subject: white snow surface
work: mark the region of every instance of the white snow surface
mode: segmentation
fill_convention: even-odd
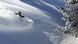
[[[65,36],[63,40],[62,40],[60,44],[78,44],[78,38],[76,38],[73,36]]]
[[[21,18],[21,17],[15,14],[15,12],[9,9],[7,9],[7,8],[4,4],[3,6],[0,2],[0,29],[1,27],[0,31],[11,31],[18,30],[16,31],[24,30],[28,29],[32,27],[33,21],[30,19],[26,17],[25,18]]]
[[[6,1],[6,0],[0,0],[0,8],[1,10],[0,10],[0,18],[2,18],[0,19],[0,23],[1,25],[0,26],[2,29],[1,29],[3,31],[4,30],[4,31],[9,31],[10,30],[10,31],[13,31],[13,30],[27,30],[27,29],[32,29],[33,27],[34,22],[33,19],[39,19],[47,23],[50,24],[56,27],[59,27],[59,25],[56,23],[52,21],[52,19],[45,12],[42,12],[43,11],[37,8],[29,5],[31,5],[26,4],[18,0],[13,0],[13,1],[12,0],[8,0]],[[19,17],[19,16],[14,14],[15,12],[22,11],[26,17],[23,19]],[[30,18],[28,16],[30,16]],[[5,27],[5,29],[3,27]],[[6,29],[7,27],[8,29]],[[5,14],[7,14],[5,15]],[[21,21],[21,20],[23,20]],[[25,24],[25,23],[27,23]],[[8,25],[6,26],[6,25]],[[30,19],[31,18],[31,19]]]

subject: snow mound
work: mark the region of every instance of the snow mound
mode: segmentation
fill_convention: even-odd
[[[62,40],[60,44],[78,44],[78,38],[76,38],[72,36],[68,36],[66,37]]]

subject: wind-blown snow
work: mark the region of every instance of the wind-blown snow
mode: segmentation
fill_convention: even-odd
[[[1,17],[6,17],[7,16],[8,18],[7,19],[10,19],[11,18],[12,21],[12,16],[14,19],[13,20],[17,19],[17,17],[13,13],[12,11],[8,10],[10,7],[17,8],[17,9],[20,9],[24,11],[26,11],[33,14],[32,15],[30,15],[32,18],[41,19],[42,21],[46,22],[54,26],[54,27],[59,27],[59,25],[56,23],[55,22],[51,21],[50,17],[46,15],[46,13],[42,12],[40,9],[34,7],[19,1],[19,0],[13,0],[12,2],[11,0],[8,0],[8,2],[4,0],[0,0],[1,1],[0,4],[5,5],[3,7],[6,6],[6,9],[5,12],[2,10],[6,15],[3,15],[3,13],[1,13],[1,15],[0,15]],[[9,14],[13,14],[13,15],[9,15]],[[14,26],[18,24],[14,24]],[[35,16],[38,16],[38,17],[35,17]],[[8,10],[8,12],[6,12]],[[21,25],[23,25],[22,23]],[[11,12],[11,13],[8,13]],[[9,26],[8,26],[9,29]],[[7,23],[9,23],[7,22]],[[8,8],[9,7],[9,8]],[[26,13],[27,14],[27,13]],[[26,16],[26,15],[25,15]],[[14,16],[14,17],[13,16]],[[33,17],[34,16],[34,17]],[[25,22],[25,21],[24,21]],[[10,22],[11,23],[11,22]],[[31,26],[30,26],[31,27]],[[14,28],[13,28],[14,29]],[[18,28],[17,29],[18,29]]]
[[[25,31],[27,31],[27,29],[30,29],[31,30],[31,29],[40,30],[40,29],[42,30],[45,29],[45,30],[48,29],[49,30],[49,29],[52,29],[52,26],[54,26],[54,27],[59,27],[60,25],[55,22],[53,22],[55,20],[51,19],[48,15],[46,15],[46,13],[43,11],[35,7],[29,5],[24,3],[18,0],[0,0],[1,1],[0,4],[5,5],[0,7],[1,9],[2,7],[5,8],[5,10],[4,9],[3,10],[0,10],[0,22],[2,21],[2,23],[0,23],[0,25],[1,27],[0,27],[1,29],[0,30],[2,30],[2,31],[20,31],[21,32],[24,29]],[[19,18],[20,17],[14,14],[16,11],[13,11],[14,9],[17,9],[18,11],[20,11],[25,14],[24,15],[27,17],[24,19]],[[58,40],[54,40],[60,37],[52,35],[55,33],[51,34],[51,36],[48,36],[48,37],[51,37],[49,38],[50,41],[53,41],[54,44],[57,44]],[[55,6],[46,3],[43,3],[49,6],[51,6],[53,8],[57,10],[59,10]],[[46,32],[43,32],[43,33],[48,35]],[[10,10],[10,8],[13,8],[13,10]],[[14,35],[13,37],[16,36]],[[20,22],[22,22],[21,24]],[[22,39],[20,36],[21,39],[20,40]],[[5,7],[5,6],[7,6]],[[5,14],[7,14],[5,15]],[[21,20],[23,20],[21,21]],[[2,23],[4,23],[2,24]],[[25,23],[27,23],[25,24]],[[25,37],[27,37],[25,36]],[[23,39],[25,39],[23,38]],[[23,12],[22,11],[23,11]],[[25,13],[24,12],[25,12]],[[6,23],[5,23],[6,22]],[[8,24],[8,25],[7,24]],[[7,25],[7,26],[6,25]],[[17,37],[18,38],[18,37]],[[21,42],[22,42],[22,41]]]
[[[21,9],[25,11],[28,11],[37,15],[39,14],[43,16],[47,17],[49,17],[43,14],[46,14],[39,9],[30,5],[29,5],[18,0],[12,0],[14,1],[9,0],[5,1],[7,0],[0,0],[2,4],[4,4],[8,6],[10,6],[16,8]],[[2,2],[7,2],[5,3]]]
[[[7,7],[3,5],[0,5],[0,7],[3,7],[1,8],[0,9],[0,29],[1,27],[0,31],[13,31],[18,30],[16,31],[24,30],[28,29],[32,27],[33,21],[26,17],[24,18],[22,18],[15,14],[15,12],[9,9],[7,9]]]
[[[49,40],[54,44],[59,44],[60,42],[60,36],[55,35],[54,33],[48,32],[43,31],[44,34],[49,37]]]
[[[46,5],[51,7],[59,12],[61,11],[56,7],[55,6],[48,3],[42,0],[40,0],[40,2]]]

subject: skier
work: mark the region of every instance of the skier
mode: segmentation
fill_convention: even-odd
[[[20,10],[18,13],[14,13],[16,14],[23,18],[26,16],[21,15],[21,14]]]

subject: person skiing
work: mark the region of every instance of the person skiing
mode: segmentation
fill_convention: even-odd
[[[23,18],[26,16],[21,15],[21,14],[20,10],[18,13],[14,13],[16,14]]]

